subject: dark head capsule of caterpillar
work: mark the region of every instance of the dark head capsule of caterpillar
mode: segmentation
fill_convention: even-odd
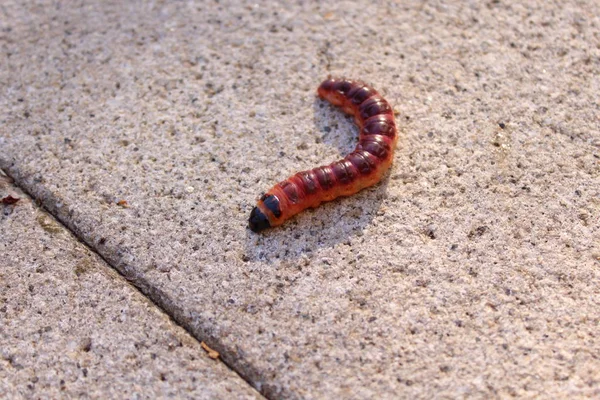
[[[249,222],[249,228],[254,232],[259,232],[265,229],[270,228],[270,223],[267,217],[258,207],[254,207],[250,215]]]

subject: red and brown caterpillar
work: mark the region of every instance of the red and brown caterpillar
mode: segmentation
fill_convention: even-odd
[[[252,231],[257,232],[270,227],[278,226],[294,215],[310,207],[317,207],[323,202],[332,200],[338,197],[351,195],[378,182],[392,163],[397,137],[397,131],[393,111],[388,102],[373,89],[361,82],[343,79],[329,78],[318,87],[318,95],[336,106],[340,106],[344,112],[352,114],[360,129],[359,141],[355,150],[344,158],[327,166],[323,166],[307,171],[300,172],[277,184],[262,196],[250,214],[249,226]]]

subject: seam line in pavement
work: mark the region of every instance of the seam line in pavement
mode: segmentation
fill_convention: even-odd
[[[12,184],[28,195],[35,203],[39,207],[53,218],[56,222],[70,233],[72,237],[85,246],[88,250],[97,256],[112,269],[119,274],[129,286],[139,293],[156,307],[163,313],[177,326],[183,329],[189,335],[200,344],[206,341],[196,335],[185,323],[181,323],[176,316],[169,312],[163,301],[155,301],[155,297],[159,299],[169,297],[157,295],[160,291],[147,284],[145,285],[148,295],[144,290],[129,279],[94,247],[87,242],[75,229],[73,229],[54,212],[44,204],[44,201],[33,193],[28,186],[22,184],[17,177],[10,173],[7,168],[0,168],[1,172],[12,180]],[[269,400],[271,399],[251,382],[251,381],[228,362],[222,358],[223,352],[219,350],[220,356],[215,362],[220,362],[238,376],[258,393],[265,398]],[[174,304],[170,307],[174,309],[179,307]],[[201,357],[209,357],[202,353]]]

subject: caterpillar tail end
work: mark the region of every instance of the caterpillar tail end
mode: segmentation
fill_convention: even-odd
[[[270,223],[267,217],[258,207],[254,207],[250,215],[249,222],[249,228],[254,232],[259,232],[263,230],[271,227]]]

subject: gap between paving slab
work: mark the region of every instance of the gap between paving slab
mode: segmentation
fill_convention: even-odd
[[[21,191],[30,197],[34,198],[37,203],[42,206],[47,213],[56,219],[65,230],[69,232],[85,247],[114,270],[118,274],[132,284],[131,288],[139,292],[142,296],[172,319],[173,323],[187,332],[196,340],[198,345],[203,342],[208,344],[208,348],[214,350],[219,349],[219,362],[221,362],[235,374],[252,387],[254,387],[252,382],[247,379],[243,374],[236,370],[235,365],[229,365],[228,360],[226,349],[222,349],[213,338],[200,337],[195,333],[191,331],[187,323],[178,321],[181,312],[175,304],[164,300],[169,298],[161,292],[154,289],[152,285],[139,280],[134,281],[129,279],[121,273],[123,271],[118,269],[95,248],[93,243],[87,242],[85,236],[80,236],[74,228],[68,225],[68,221],[55,214],[56,212],[56,201],[51,196],[40,198],[35,196],[31,191],[26,188],[19,186],[18,180],[8,174],[7,172],[0,169],[0,179],[3,174],[12,181],[14,188]],[[203,349],[202,352],[207,351]]]
[[[0,170],[0,198],[12,196],[15,204],[0,204],[2,212],[0,245],[3,259],[0,271],[0,286],[4,287],[0,297],[0,361],[5,364],[0,370],[0,398],[24,398],[76,396],[85,398],[152,397],[175,396],[179,398],[263,398],[243,380],[219,360],[210,360],[200,343],[178,326],[135,288],[120,277],[118,273],[44,211],[12,183]]]

